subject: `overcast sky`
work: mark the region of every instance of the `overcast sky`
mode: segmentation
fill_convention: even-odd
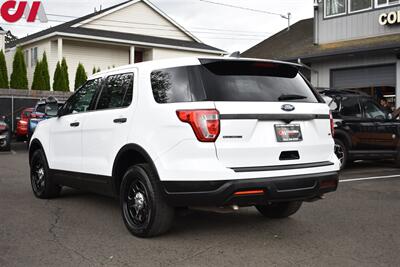
[[[176,21],[190,31],[205,43],[225,50],[231,52],[239,50],[243,51],[247,49],[286,27],[288,22],[279,16],[222,6],[204,2],[200,0],[151,0],[151,2],[157,6]],[[292,15],[292,23],[302,19],[313,17],[313,0],[225,0],[221,1],[217,0],[209,0],[216,2],[277,13],[286,15],[289,11]],[[126,1],[124,0],[70,0],[66,1],[56,0],[43,0],[46,13],[73,16],[82,16],[93,12],[95,7],[99,9],[101,4],[103,9],[104,8]],[[19,37],[36,32],[53,25],[59,24],[60,22],[51,22],[43,24],[38,21],[30,24],[19,22],[15,24],[8,24],[1,20],[0,26],[6,30],[10,30]],[[72,19],[64,17],[48,15],[49,20],[65,21]]]

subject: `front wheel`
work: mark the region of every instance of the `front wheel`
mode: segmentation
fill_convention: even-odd
[[[284,202],[272,203],[265,205],[259,205],[255,206],[258,211],[264,216],[268,218],[285,218],[290,216],[296,213],[300,208],[302,204],[302,201],[293,201],[291,202]]]
[[[150,237],[160,235],[168,231],[172,225],[174,217],[174,209],[165,202],[161,194],[161,190],[158,183],[156,176],[148,164],[141,164],[132,167],[126,171],[121,185],[120,194],[120,203],[124,222],[129,231],[134,235],[140,237]]]
[[[44,152],[39,149],[34,152],[31,161],[31,184],[34,195],[39,198],[44,199],[54,198],[59,196],[61,189],[59,185],[55,184],[49,174],[49,170],[45,156]]]

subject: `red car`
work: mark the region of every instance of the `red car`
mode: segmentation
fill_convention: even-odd
[[[22,110],[19,118],[17,118],[16,136],[18,141],[25,140],[27,139],[28,133],[28,122],[34,109],[35,108],[26,108]]]

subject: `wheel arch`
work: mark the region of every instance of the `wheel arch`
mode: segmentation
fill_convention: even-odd
[[[352,147],[352,143],[351,138],[346,132],[341,130],[336,130],[335,128],[335,132],[334,139],[338,139],[342,141],[346,145],[347,149],[350,149]]]
[[[156,166],[155,166],[154,162],[148,152],[144,148],[137,144],[127,144],[120,149],[116,156],[113,164],[112,173],[112,179],[113,191],[115,196],[119,196],[120,191],[120,187],[122,180],[124,174],[128,168],[134,165],[142,163],[148,163],[154,172],[157,178],[157,182],[159,182],[159,177]]]
[[[34,152],[39,149],[43,150],[43,151],[45,155],[45,152],[43,146],[40,141],[36,138],[32,140],[29,146],[29,164],[31,164],[31,160]],[[47,158],[46,159],[47,161]]]

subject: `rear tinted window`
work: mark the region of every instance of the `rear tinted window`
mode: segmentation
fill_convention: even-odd
[[[151,74],[151,80],[154,98],[159,103],[191,102],[196,101],[286,101],[311,102],[318,102],[317,97],[305,81],[298,72],[297,68],[285,64],[258,62],[228,61],[216,61],[214,62],[207,62],[202,65],[178,67],[153,71]]]

